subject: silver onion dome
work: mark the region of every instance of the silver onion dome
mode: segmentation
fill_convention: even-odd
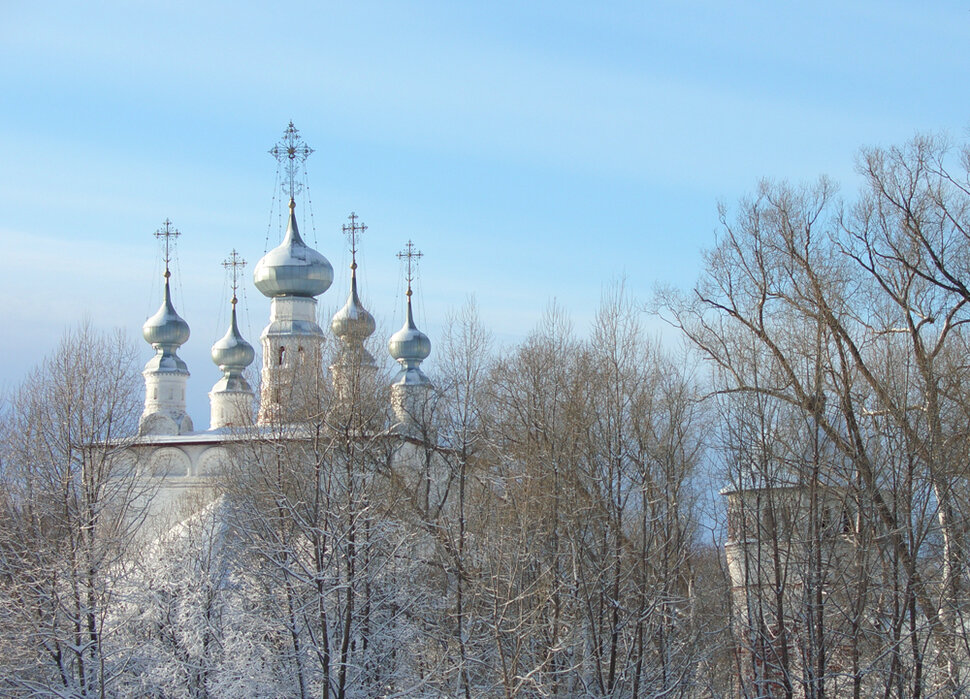
[[[246,369],[253,361],[255,357],[254,349],[241,335],[238,329],[235,306],[233,306],[230,326],[226,334],[211,347],[211,355],[213,362],[224,372],[240,372]]]
[[[295,216],[295,203],[292,198],[289,205],[290,211],[286,233],[281,244],[264,255],[254,267],[254,281],[259,291],[269,298],[285,296],[314,297],[323,293],[331,286],[333,279],[333,268],[326,258],[303,241],[299,233]]]
[[[346,342],[362,342],[372,335],[377,327],[374,318],[364,307],[359,299],[356,278],[355,269],[352,269],[350,294],[346,303],[334,316],[331,322],[331,329],[335,336]]]
[[[142,328],[143,336],[145,340],[157,349],[161,347],[176,349],[189,339],[190,331],[187,322],[178,315],[174,308],[171,299],[169,280],[166,275],[163,303],[157,312],[146,320]]]
[[[172,305],[168,272],[166,270],[164,299],[160,309],[144,323],[142,330],[144,339],[157,351],[156,356],[151,359],[146,366],[146,370],[187,372],[187,367],[182,359],[177,356],[177,349],[189,339],[190,331],[187,322],[178,315]]]
[[[406,321],[403,327],[391,336],[388,346],[390,355],[396,360],[401,363],[405,370],[418,367],[422,361],[430,355],[431,349],[431,343],[429,338],[415,326],[412,313],[411,300],[409,295],[408,300]]]

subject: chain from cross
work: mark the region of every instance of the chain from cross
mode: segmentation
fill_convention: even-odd
[[[357,269],[356,258],[357,245],[360,237],[367,229],[367,226],[362,223],[358,224],[358,217],[354,211],[348,217],[350,224],[343,224],[342,229],[343,233],[347,236],[351,246],[352,260],[351,270]]]
[[[170,263],[171,257],[170,252],[170,248],[172,244],[172,239],[181,236],[180,232],[174,228],[170,219],[167,218],[163,223],[163,227],[155,231],[153,235],[160,240],[164,238],[165,264],[165,271],[164,276],[167,280],[171,276],[170,271]]]
[[[233,293],[231,302],[234,308],[237,303],[238,275],[241,269],[247,264],[234,248],[228,258],[222,262],[222,266],[231,273],[232,279],[232,289]]]
[[[407,281],[408,285],[407,292],[407,296],[410,300],[412,293],[411,285],[414,278],[414,268],[417,260],[424,256],[422,252],[416,250],[413,242],[409,240],[404,250],[397,254],[399,260],[406,260],[407,270]]]
[[[300,136],[291,120],[280,141],[276,144],[268,152],[276,159],[285,175],[284,189],[288,187],[288,193],[291,200],[302,190],[302,184],[298,180],[300,170],[309,156],[315,151],[307,145]]]

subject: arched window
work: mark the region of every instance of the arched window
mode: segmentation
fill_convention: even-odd
[[[286,350],[285,346],[280,346],[278,353],[278,366],[282,366],[284,365]]]

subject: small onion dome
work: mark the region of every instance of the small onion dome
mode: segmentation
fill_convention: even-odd
[[[254,267],[254,281],[259,291],[269,298],[285,296],[312,297],[320,295],[330,287],[333,279],[333,268],[326,258],[303,241],[299,233],[295,216],[295,202],[291,198],[289,219],[286,233],[281,244],[264,255]]]
[[[335,314],[331,322],[331,328],[335,336],[345,341],[362,342],[375,332],[376,326],[373,316],[365,309],[360,300],[358,294],[355,270],[352,269],[351,284],[351,289],[349,297],[344,307]]]
[[[213,362],[224,372],[236,371],[241,372],[252,363],[255,357],[255,350],[240,334],[237,324],[235,307],[233,306],[230,326],[226,334],[211,347],[211,355]]]
[[[416,327],[413,320],[410,295],[408,299],[406,322],[403,327],[391,336],[388,346],[390,355],[397,360],[406,368],[416,368],[420,362],[429,356],[431,351],[431,344],[429,338]]]
[[[187,322],[180,317],[175,310],[171,300],[169,279],[166,275],[165,284],[164,300],[158,311],[145,322],[142,329],[144,339],[157,349],[176,349],[189,339],[190,331]]]

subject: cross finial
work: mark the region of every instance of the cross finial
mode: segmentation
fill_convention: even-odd
[[[273,148],[268,151],[277,161],[284,172],[285,178],[283,185],[292,201],[301,190],[303,185],[297,179],[301,168],[311,153],[315,152],[302,139],[291,120],[280,141]]]
[[[358,216],[352,211],[348,217],[350,224],[344,224],[342,227],[343,233],[347,236],[351,246],[352,259],[351,270],[356,270],[357,267],[356,258],[357,245],[359,240],[359,236],[367,230],[367,226],[362,223],[358,224]]]
[[[232,289],[233,293],[231,301],[233,308],[237,303],[238,275],[242,268],[247,264],[234,248],[228,258],[222,262],[222,266],[231,273],[232,279]]]
[[[165,267],[164,278],[167,279],[171,276],[170,271],[171,247],[174,243],[173,239],[180,236],[180,232],[174,228],[171,220],[167,218],[163,223],[163,227],[155,231],[154,236],[160,240],[164,238],[164,255]]]
[[[407,296],[409,300],[412,294],[411,284],[414,278],[414,269],[417,263],[417,260],[423,257],[423,253],[415,249],[413,242],[409,240],[404,250],[397,254],[398,259],[406,260],[407,270]]]

